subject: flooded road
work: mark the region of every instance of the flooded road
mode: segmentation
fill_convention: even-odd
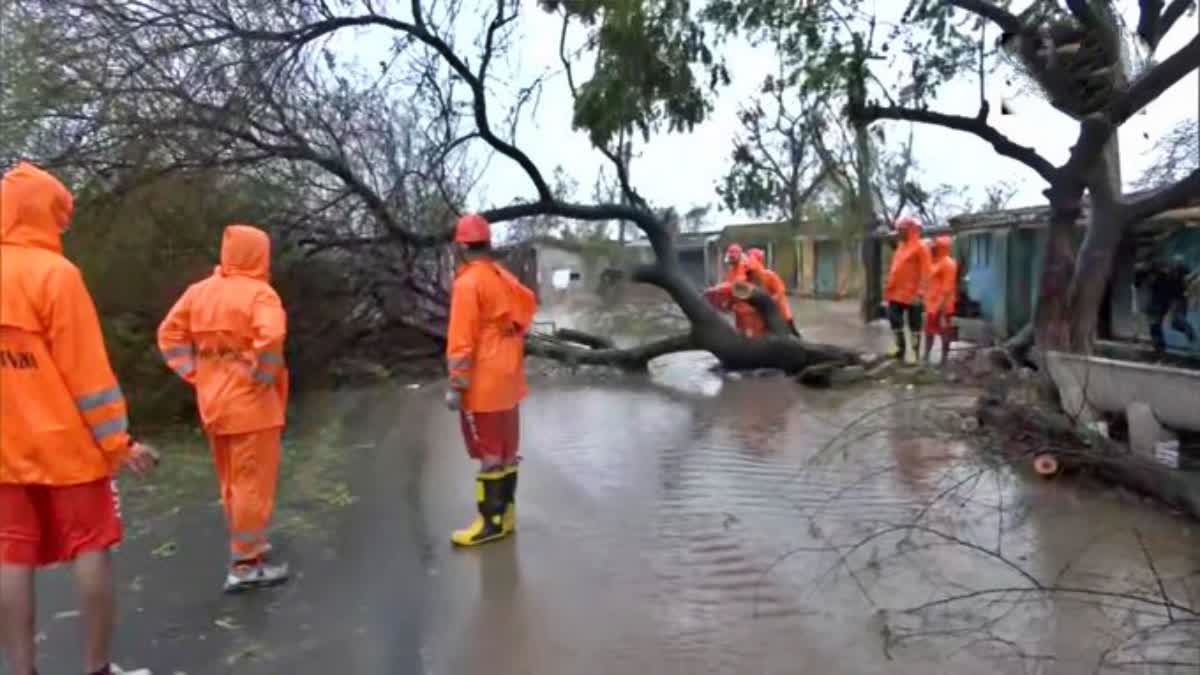
[[[707,354],[678,354],[654,364],[654,377],[535,378],[522,415],[523,457],[516,536],[475,550],[453,551],[447,536],[472,514],[472,468],[462,448],[457,419],[441,407],[440,388],[395,385],[326,396],[311,403],[281,488],[280,545],[302,575],[291,587],[234,600],[217,595],[222,537],[206,474],[185,478],[199,488],[176,497],[185,507],[170,515],[131,486],[130,507],[147,524],[121,553],[125,625],[120,648],[163,673],[355,673],[653,675],[841,673],[1196,673],[1200,596],[1200,543],[1193,525],[1119,493],[1058,481],[1040,482],[982,459],[959,414],[970,392],[882,383],[846,390],[810,391],[783,377],[725,379],[711,372]],[[54,616],[72,606],[61,577],[46,580],[44,665],[74,664],[71,622]],[[883,341],[882,328],[855,326],[838,305],[809,310],[807,336],[868,348]],[[314,444],[311,437],[332,419],[341,423]],[[168,540],[179,547],[170,557],[160,553]]]

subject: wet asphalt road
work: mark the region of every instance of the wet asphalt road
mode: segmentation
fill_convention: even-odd
[[[934,433],[927,423],[959,400],[953,395],[886,384],[843,391],[807,391],[786,378],[723,379],[707,371],[708,356],[684,353],[656,365],[653,381],[627,377],[538,379],[523,409],[523,466],[517,536],[481,549],[456,552],[446,538],[471,515],[472,467],[463,453],[456,418],[440,407],[440,390],[403,383],[313,397],[295,413],[275,544],[298,572],[289,586],[235,598],[219,594],[225,546],[213,481],[198,441],[182,444],[174,461],[193,470],[168,475],[178,493],[126,483],[132,538],[119,554],[122,613],[117,657],[165,673],[523,675],[527,674],[658,675],[837,673],[1090,673],[1127,624],[1155,620],[1143,603],[1128,613],[1066,598],[1023,599],[1010,605],[971,601],[913,623],[903,611],[954,594],[1021,584],[1016,566],[1041,580],[1141,591],[1148,583],[1145,551],[1150,551],[1169,592],[1183,604],[1200,595],[1200,547],[1191,526],[1112,493],[1087,493],[1065,483],[1038,483],[979,465],[961,438]],[[61,572],[42,578],[43,673],[77,673],[74,604]],[[852,313],[833,305],[824,318],[808,318],[813,337],[870,347],[887,341],[881,327],[854,327]],[[900,522],[960,537],[960,543],[931,545],[907,529],[895,536],[878,535]]]

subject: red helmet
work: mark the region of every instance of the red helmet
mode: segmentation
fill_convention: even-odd
[[[748,252],[749,258],[756,260],[761,264],[765,265],[765,252],[760,248],[751,248]]]
[[[741,259],[743,251],[740,245],[736,243],[733,243],[728,246],[726,253],[726,259],[735,262]]]
[[[479,215],[474,213],[463,215],[457,222],[454,237],[454,242],[467,244],[478,243],[486,243],[491,242],[490,225],[486,219]]]
[[[902,216],[896,220],[894,227],[896,231],[902,233],[914,228],[919,233],[923,226],[919,220],[911,216]]]

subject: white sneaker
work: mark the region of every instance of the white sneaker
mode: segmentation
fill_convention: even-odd
[[[224,587],[225,593],[235,593],[247,590],[277,585],[286,582],[289,577],[289,569],[287,564],[274,565],[261,562],[249,565],[237,565],[230,569],[227,575]]]
[[[110,669],[111,675],[153,675],[149,669],[125,670],[115,664],[110,664]]]

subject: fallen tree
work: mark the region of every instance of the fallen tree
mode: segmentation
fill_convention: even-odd
[[[1123,446],[1099,434],[1082,430],[1063,414],[1012,400],[1001,394],[982,397],[977,408],[977,417],[982,427],[990,430],[997,441],[988,445],[1003,454],[1007,460],[1031,466],[1035,456],[1050,453],[1057,461],[1062,472],[1085,472],[1106,483],[1122,487],[1140,495],[1149,497],[1200,521],[1200,476],[1171,468],[1151,458],[1133,453]]]
[[[60,76],[81,95],[83,113],[70,118],[85,139],[152,139],[164,145],[151,152],[215,147],[203,160],[216,165],[257,169],[286,167],[315,184],[326,198],[312,205],[314,210],[354,204],[343,213],[349,227],[335,235],[318,231],[305,241],[313,250],[335,250],[352,265],[360,252],[399,242],[411,250],[446,250],[449,218],[417,226],[396,216],[406,194],[393,188],[414,176],[441,185],[438,161],[410,167],[392,167],[393,134],[377,135],[380,124],[414,100],[433,107],[433,120],[420,119],[427,157],[445,160],[477,144],[517,165],[533,188],[533,198],[481,211],[495,225],[545,215],[581,222],[631,222],[645,233],[656,259],[633,270],[632,280],[664,289],[691,324],[688,333],[631,349],[530,344],[535,353],[581,363],[641,368],[652,357],[685,349],[709,350],[728,369],[777,368],[794,372],[819,363],[834,367],[863,361],[855,351],[790,338],[775,305],[764,296],[752,298],[771,328],[772,336],[756,341],[739,335],[690,282],[681,268],[671,228],[630,184],[627,160],[609,149],[614,129],[638,127],[647,135],[664,120],[674,130],[688,130],[703,118],[707,105],[690,71],[693,63],[713,61],[701,41],[680,51],[677,40],[695,26],[667,5],[652,16],[640,15],[635,54],[621,49],[609,30],[629,20],[630,8],[614,7],[573,14],[563,9],[563,44],[571,20],[606,29],[593,32],[585,44],[595,50],[599,62],[591,80],[576,88],[564,47],[569,83],[577,99],[576,123],[588,131],[594,147],[614,164],[623,203],[577,203],[555,193],[542,170],[514,140],[522,107],[545,82],[521,89],[505,130],[498,120],[490,71],[511,43],[521,4],[500,0],[491,5],[473,57],[453,37],[467,18],[457,5],[431,6],[412,0],[407,13],[381,10],[372,3],[300,1],[265,8],[255,0],[177,0],[132,4],[119,0],[22,0],[28,18],[45,20],[45,28],[81,66],[89,59],[105,61],[106,68],[64,68]],[[393,41],[379,79],[366,78],[338,60],[327,46],[330,39],[368,29]],[[443,318],[430,310],[441,294],[425,282],[440,269],[440,260],[430,259],[401,274],[380,260],[381,273],[409,281],[419,272],[424,282],[409,307],[427,311],[427,334],[438,335]],[[442,213],[462,211],[462,191],[443,195]],[[327,94],[329,106],[314,105],[319,95],[299,102],[290,85],[301,82],[307,94]],[[614,60],[642,64],[616,78],[606,64]],[[397,60],[409,64],[403,76],[392,76]],[[640,101],[635,105],[605,103],[612,97]],[[641,66],[670,60],[667,71]],[[346,119],[360,119],[358,128],[345,128]],[[128,106],[129,99],[156,103]],[[379,167],[392,168],[392,174],[380,176]]]

